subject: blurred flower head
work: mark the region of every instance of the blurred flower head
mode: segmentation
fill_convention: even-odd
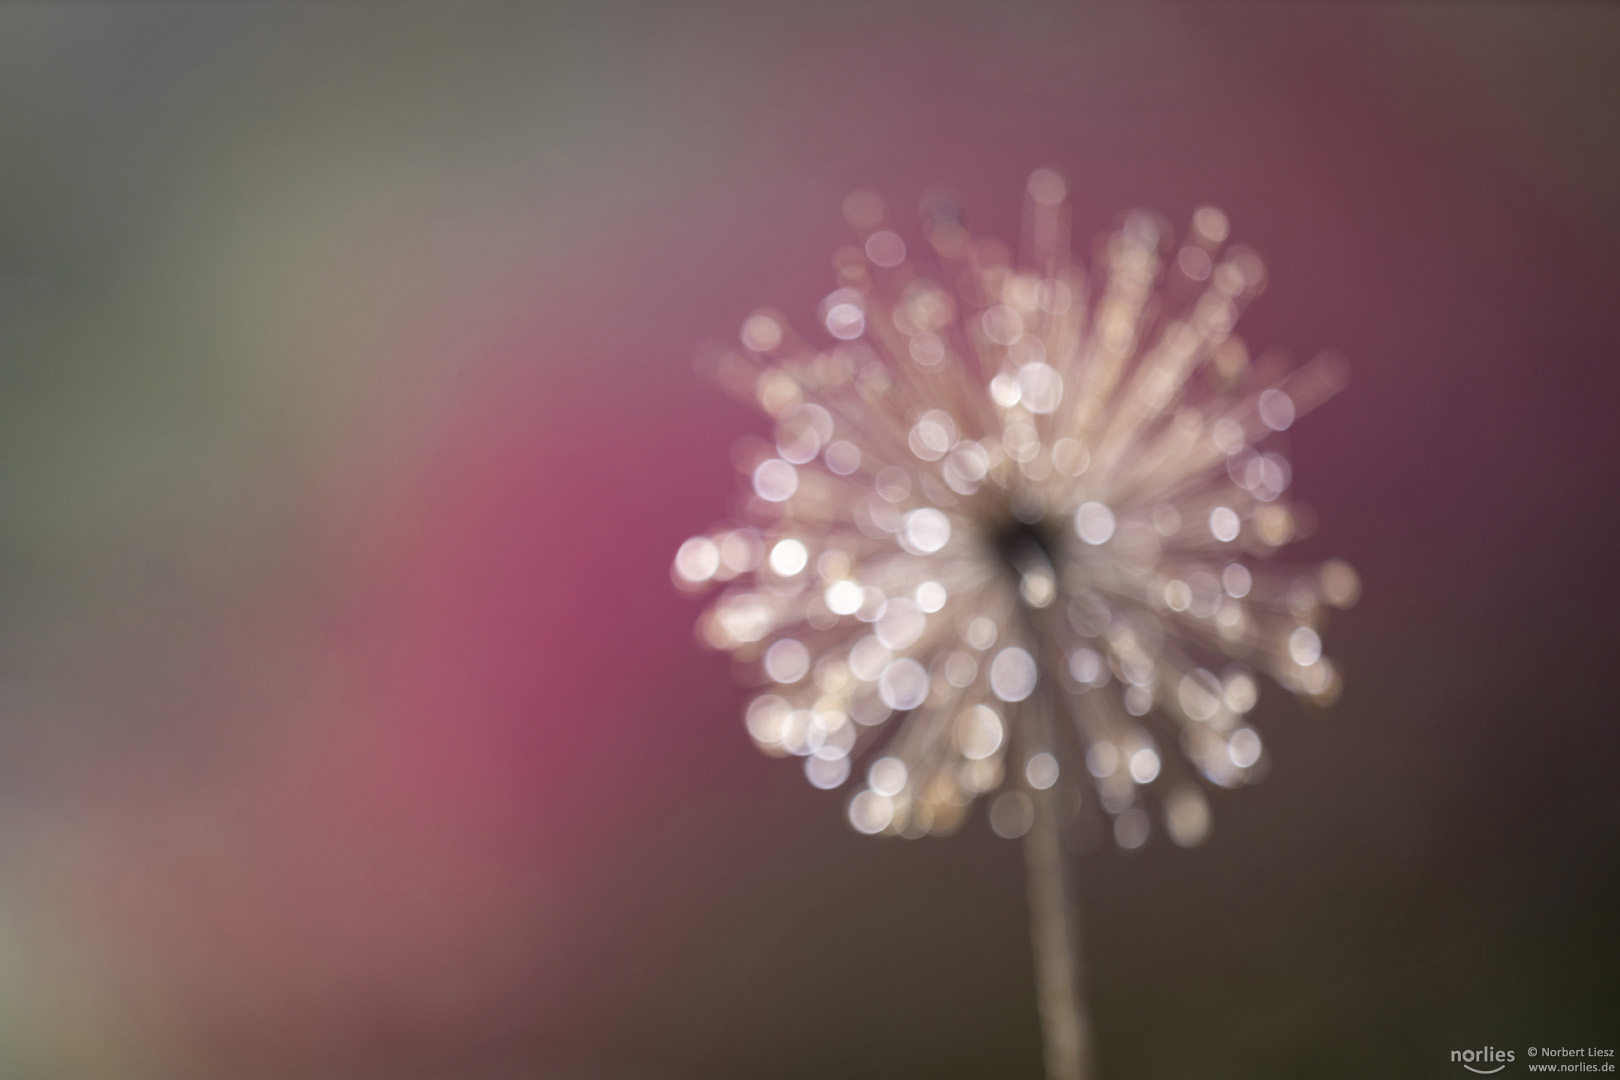
[[[774,418],[774,443],[744,442],[735,455],[748,487],[740,522],[685,541],[674,558],[674,579],[682,588],[724,587],[699,624],[703,640],[734,655],[766,685],[746,709],[747,731],[766,754],[798,757],[811,784],[831,790],[854,780],[846,812],[856,830],[913,837],[955,831],[977,797],[994,793],[989,820],[999,834],[1018,836],[1030,823],[1029,790],[1085,779],[1123,847],[1139,847],[1153,830],[1150,800],[1172,841],[1195,845],[1210,828],[1202,783],[1232,788],[1261,778],[1268,765],[1262,738],[1247,721],[1265,673],[1291,692],[1326,703],[1340,687],[1319,635],[1325,609],[1354,602],[1358,579],[1346,563],[1286,569],[1272,557],[1308,525],[1308,514],[1289,503],[1290,463],[1264,444],[1339,387],[1343,369],[1331,356],[1294,370],[1270,355],[1255,361],[1232,331],[1242,307],[1265,287],[1264,265],[1251,250],[1224,246],[1229,223],[1218,209],[1200,208],[1180,244],[1159,216],[1135,211],[1097,245],[1090,271],[1070,256],[1065,180],[1044,168],[1029,178],[1020,259],[1001,241],[970,237],[950,199],[923,201],[923,257],[914,261],[876,196],[856,192],[843,208],[861,243],[836,254],[837,287],[820,304],[814,340],[801,339],[775,311],[756,311],[714,363],[720,381]]]

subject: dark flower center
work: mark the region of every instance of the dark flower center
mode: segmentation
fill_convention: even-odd
[[[1017,579],[1022,579],[1033,567],[1044,566],[1054,571],[1058,569],[1062,549],[1060,529],[1062,524],[1049,518],[1041,518],[1031,522],[1024,521],[1009,513],[1004,519],[992,523],[988,531],[989,542],[998,562]]]

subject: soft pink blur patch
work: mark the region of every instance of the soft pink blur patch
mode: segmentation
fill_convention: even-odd
[[[734,693],[719,664],[691,664],[692,605],[673,594],[666,567],[687,515],[671,477],[683,454],[702,456],[708,475],[730,482],[709,446],[682,445],[692,420],[670,401],[723,402],[684,365],[634,374],[641,385],[628,394],[616,375],[556,378],[535,372],[533,342],[464,383],[452,406],[416,419],[413,436],[373,431],[374,467],[345,468],[310,530],[312,553],[293,560],[295,576],[220,638],[221,668],[242,666],[234,651],[271,652],[278,671],[267,699],[254,686],[225,687],[226,708],[251,718],[221,751],[117,766],[76,818],[50,829],[50,878],[75,891],[62,918],[95,937],[96,979],[131,1044],[196,1064],[243,1059],[281,1065],[401,1052],[441,1036],[470,1041],[529,1024],[544,1002],[569,998],[634,927],[616,929],[613,897],[656,841],[658,823],[699,773],[715,798],[732,798],[701,762],[719,747],[741,754]]]

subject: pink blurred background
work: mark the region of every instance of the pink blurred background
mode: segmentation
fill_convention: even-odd
[[[5,662],[0,681],[0,1076],[77,1078],[1037,1076],[1039,1064],[1018,852],[979,825],[947,843],[890,844],[849,835],[838,801],[748,745],[728,664],[693,641],[696,606],[668,584],[674,546],[730,510],[730,443],[764,425],[695,372],[693,353],[766,302],[803,320],[829,285],[844,193],[871,187],[905,217],[928,187],[950,186],[977,232],[1012,235],[1027,172],[1051,164],[1069,175],[1082,240],[1138,205],[1182,220],[1209,201],[1268,259],[1272,285],[1243,320],[1249,342],[1350,357],[1351,386],[1290,436],[1298,489],[1322,522],[1300,556],[1346,555],[1363,573],[1365,601],[1327,634],[1349,688],[1321,717],[1271,694],[1258,713],[1277,758],[1264,786],[1218,797],[1213,841],[1198,851],[1089,852],[1080,872],[1105,1076],[1445,1076],[1447,1048],[1613,1036],[1616,868],[1614,319],[1620,16],[1601,6],[826,4],[783,7],[31,5],[0,14],[0,338]]]

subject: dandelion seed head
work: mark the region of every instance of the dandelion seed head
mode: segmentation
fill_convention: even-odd
[[[1180,243],[1159,216],[1135,212],[1100,243],[1094,272],[1069,259],[1065,178],[1045,168],[1028,178],[1024,251],[970,236],[954,201],[930,195],[918,235],[890,222],[876,194],[856,192],[842,206],[858,243],[837,256],[838,278],[802,338],[777,311],[758,310],[742,322],[724,380],[774,420],[774,441],[742,454],[745,521],[684,540],[670,572],[679,588],[721,592],[699,625],[701,639],[755,669],[768,684],[746,708],[746,732],[764,754],[802,758],[806,779],[821,790],[850,786],[845,815],[858,832],[909,837],[953,832],[978,797],[988,796],[991,830],[1011,838],[1031,827],[1031,793],[1075,776],[1091,785],[1122,849],[1147,844],[1156,819],[1177,846],[1200,844],[1210,830],[1210,809],[1198,783],[1231,788],[1257,780],[1268,766],[1261,735],[1249,722],[1264,674],[1311,701],[1331,701],[1341,683],[1321,641],[1325,611],[1354,604],[1362,584],[1344,561],[1290,569],[1274,554],[1311,521],[1291,508],[1292,468],[1265,440],[1291,427],[1344,381],[1334,362],[1289,373],[1249,362],[1249,348],[1232,333],[1243,308],[1265,287],[1265,267],[1251,251],[1224,247],[1231,225],[1221,210],[1199,207]]]

